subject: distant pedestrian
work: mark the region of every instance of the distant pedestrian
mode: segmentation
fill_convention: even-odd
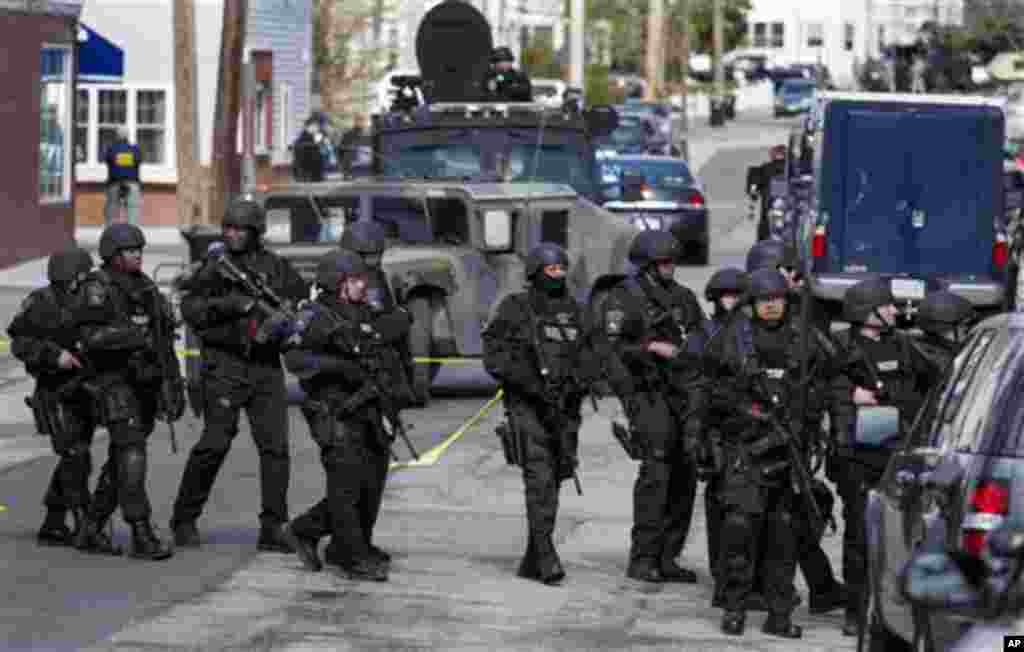
[[[142,153],[138,145],[130,143],[128,130],[121,126],[117,132],[116,140],[107,150],[104,159],[108,169],[108,175],[104,211],[105,225],[109,226],[116,221],[126,221],[131,224],[137,224],[142,200],[140,176],[140,167],[142,160]],[[126,209],[123,219],[116,219],[121,205]]]
[[[295,142],[293,146],[293,174],[296,181],[311,182],[320,182],[324,180],[326,164],[321,147],[324,137],[319,121],[315,118],[311,117],[306,123],[304,131]]]

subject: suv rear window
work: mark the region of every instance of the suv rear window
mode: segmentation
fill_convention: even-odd
[[[977,385],[990,383],[993,377],[991,374],[981,374],[977,373],[996,334],[996,330],[985,330],[957,356],[955,367],[960,372],[949,379],[952,384],[939,410],[939,419],[934,431],[933,442],[935,446],[961,448],[967,435],[964,431],[965,422],[970,421],[974,423],[977,418],[982,417],[988,405],[981,406],[983,411],[979,413],[977,400],[966,400],[969,394],[978,397]],[[973,412],[974,419],[967,419],[967,414]],[[975,383],[976,377],[981,383]]]
[[[1024,329],[1011,329],[1011,345],[1006,355],[1002,356],[1002,367],[993,369],[988,376],[996,386],[993,399],[990,404],[989,419],[990,424],[971,452],[1004,457],[1024,457],[1024,401],[1020,401],[1024,387]]]

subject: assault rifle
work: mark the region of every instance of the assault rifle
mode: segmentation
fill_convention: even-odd
[[[239,286],[241,290],[255,301],[255,308],[269,319],[267,328],[262,328],[253,339],[261,344],[267,341],[276,326],[274,322],[277,316],[288,322],[297,321],[297,314],[289,302],[280,297],[260,276],[235,264],[226,254],[223,242],[215,241],[209,245],[207,252],[214,262],[218,271],[228,280]]]
[[[186,408],[185,388],[175,351],[173,331],[169,327],[173,325],[173,318],[168,305],[156,285],[152,285],[150,291],[153,297],[152,303],[154,346],[160,382],[156,406],[156,418],[165,422],[169,429],[171,450],[172,454],[177,454],[178,448],[174,423],[182,417]]]
[[[345,416],[371,403],[376,403],[381,413],[383,429],[382,438],[390,449],[392,443],[396,436],[402,439],[413,458],[418,460],[419,456],[408,435],[406,426],[400,415],[400,407],[394,399],[393,394],[382,379],[381,366],[374,358],[373,353],[384,351],[383,347],[375,347],[370,351],[364,351],[359,345],[353,332],[352,325],[344,321],[328,308],[325,311],[333,321],[334,340],[341,349],[355,354],[359,365],[366,377],[363,387],[349,398],[338,410],[340,416]],[[392,450],[392,455],[397,458]]]

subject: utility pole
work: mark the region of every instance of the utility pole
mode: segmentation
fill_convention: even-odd
[[[725,94],[724,79],[724,69],[722,60],[723,48],[723,31],[724,21],[722,0],[713,0],[713,55],[714,87],[713,96],[720,102],[722,102]]]
[[[570,64],[569,85],[585,91],[584,81],[584,40],[585,18],[585,5],[584,0],[571,0],[570,30],[570,43],[569,58]]]
[[[649,6],[646,59],[647,100],[657,100],[659,93],[663,90],[662,39],[664,32],[664,0],[649,0]]]
[[[681,17],[682,23],[680,37],[680,62],[681,82],[680,91],[682,107],[680,125],[680,131],[684,148],[688,150],[688,89],[690,49],[690,0],[677,0],[677,15]],[[684,157],[688,160],[688,152],[684,150]]]
[[[196,101],[195,0],[173,0],[173,14],[175,113],[175,142],[177,173],[176,200],[179,227],[198,223],[202,217],[200,171],[198,161],[198,118]]]
[[[209,218],[218,219],[223,215],[229,196],[237,192],[239,185],[236,155],[241,98],[241,82],[246,23],[249,4],[248,0],[224,0],[220,54],[211,162],[212,172],[212,182]]]

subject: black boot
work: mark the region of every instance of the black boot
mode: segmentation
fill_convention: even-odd
[[[766,620],[762,628],[762,632],[772,635],[792,639],[797,639],[802,637],[802,628],[792,623],[789,614],[770,614]]]
[[[550,536],[546,536],[537,541],[535,546],[538,575],[537,579],[546,584],[553,585],[562,581],[565,577],[565,572]]]
[[[71,509],[72,521],[72,529],[71,538],[68,545],[74,545],[74,543],[77,539],[79,532],[81,532],[87,520],[87,510],[83,507],[74,507]]]
[[[115,556],[119,556],[123,554],[122,548],[113,544],[111,535],[107,530],[109,519],[98,520],[90,516],[86,515],[76,535],[73,546],[80,551],[95,554],[101,554]]]
[[[635,560],[631,560],[627,570],[627,577],[636,580],[654,583],[663,583],[665,579],[661,572],[660,568],[651,561]]]
[[[154,561],[168,559],[173,555],[173,551],[155,535],[148,519],[129,522],[132,533],[132,557]]]
[[[845,614],[844,623],[842,627],[842,635],[850,637],[858,636],[859,632],[859,615],[856,609],[851,609],[848,605]]]
[[[170,528],[173,533],[174,541],[176,547],[186,548],[198,548],[200,545],[200,539],[197,527],[195,521],[177,522],[172,520],[170,524]]]
[[[65,509],[60,509],[48,508],[46,516],[37,534],[37,544],[45,546],[65,546],[72,545],[73,541],[72,533],[65,523],[67,512]]]
[[[267,525],[262,525],[258,541],[258,550],[266,552],[274,552],[288,554],[292,554],[296,552],[291,545],[281,536],[281,530],[279,526]]]
[[[290,523],[281,526],[280,536],[282,540],[292,547],[297,555],[302,561],[307,570],[318,572],[323,569],[323,564],[320,558],[317,550],[318,540],[314,538],[309,538],[301,536],[295,532]]]
[[[820,593],[812,593],[809,600],[809,613],[817,615],[824,614],[847,605],[847,598],[845,585],[836,581],[833,586],[828,590]]]
[[[369,558],[365,558],[357,561],[347,566],[342,567],[342,570],[348,579],[359,581],[370,581],[383,582],[388,580],[388,574],[386,565]]]
[[[540,576],[536,556],[533,538],[531,536],[528,541],[527,549],[522,558],[517,571],[517,576],[525,579],[538,580]]]
[[[392,561],[392,557],[390,553],[372,544],[368,544],[371,556],[380,562],[388,564]]]
[[[735,636],[740,636],[744,633],[745,623],[745,612],[739,611],[726,611],[723,616],[721,623],[721,631],[725,634]]]
[[[665,582],[677,582],[691,584],[697,583],[698,579],[697,574],[693,571],[682,567],[673,561],[662,563],[661,572]]]

